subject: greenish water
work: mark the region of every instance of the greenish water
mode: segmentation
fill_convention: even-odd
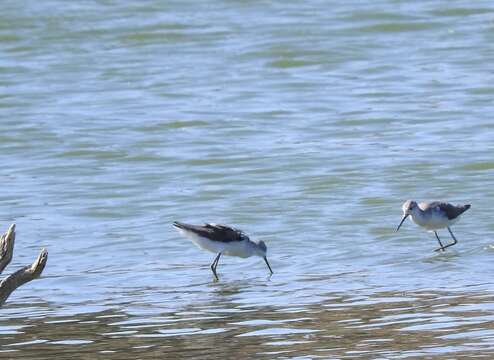
[[[0,4],[0,184],[0,222],[3,229],[17,223],[16,253],[9,271],[31,262],[43,245],[51,253],[43,277],[18,289],[0,311],[0,356],[11,359],[78,358],[127,359],[174,358],[351,358],[372,359],[492,357],[494,333],[493,224],[490,213],[494,189],[494,71],[494,6],[490,1],[344,2],[217,1],[213,2],[7,1]],[[205,221],[232,224],[267,243],[274,275],[269,279],[261,259],[222,258],[218,268],[221,282],[213,283],[209,265],[215,255],[200,251],[170,227],[173,220],[200,223]],[[408,200],[446,200],[473,205],[453,229],[460,243],[445,254],[433,253],[437,245],[434,236],[407,222],[397,234],[402,202]]]

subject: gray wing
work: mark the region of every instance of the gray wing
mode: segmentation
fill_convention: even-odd
[[[178,222],[174,222],[173,225],[178,228],[191,232],[199,236],[207,238],[214,241],[224,242],[226,243],[236,241],[249,240],[248,236],[240,230],[229,226],[217,224],[208,224],[208,223],[203,226],[199,225],[192,225]]]
[[[434,209],[434,208],[438,208],[443,212],[444,212],[449,220],[453,220],[459,216],[471,207],[472,206],[468,204],[466,205],[454,205],[449,203],[436,201],[428,204],[427,205],[425,210]]]

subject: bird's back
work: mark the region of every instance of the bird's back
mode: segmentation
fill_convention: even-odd
[[[211,224],[207,223],[204,225],[192,225],[178,222],[174,222],[174,226],[178,228],[194,234],[198,236],[206,238],[213,241],[221,242],[226,243],[238,241],[249,240],[248,236],[240,230],[229,226],[218,224]]]
[[[445,202],[435,201],[428,203],[424,202],[419,204],[419,206],[423,211],[428,212],[436,211],[438,210],[445,214],[449,221],[455,219],[470,208],[471,206],[470,204],[462,205],[455,205]]]

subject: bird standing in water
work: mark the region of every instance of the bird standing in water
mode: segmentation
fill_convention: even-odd
[[[433,231],[439,243],[440,247],[434,251],[443,251],[447,248],[456,244],[457,240],[449,227],[458,221],[461,214],[462,214],[472,206],[470,205],[454,205],[449,203],[436,201],[434,202],[423,202],[418,205],[416,201],[408,200],[402,205],[403,215],[402,219],[396,230],[397,232],[408,216],[411,216],[413,222],[429,231]],[[443,228],[447,228],[454,242],[443,246],[443,245],[437,233],[437,230]]]
[[[245,258],[252,256],[258,256],[263,258],[271,274],[274,274],[267,259],[267,247],[263,241],[253,242],[245,233],[238,229],[224,225],[209,223],[202,225],[192,225],[174,221],[173,226],[195,243],[198,247],[218,254],[211,265],[211,269],[214,275],[216,280],[219,280],[216,270],[221,254],[228,256],[235,256]]]

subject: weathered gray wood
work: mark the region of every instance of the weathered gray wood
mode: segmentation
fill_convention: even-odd
[[[12,224],[9,228],[6,233],[1,236],[0,241],[0,275],[6,267],[11,261],[13,256],[13,251],[15,239],[15,224]]]
[[[13,291],[20,286],[40,276],[46,264],[48,256],[48,253],[46,249],[42,249],[37,259],[31,264],[13,273],[0,281],[0,307],[5,302]],[[12,224],[6,233],[1,236],[0,241],[0,274],[12,260],[15,238],[15,224]]]

